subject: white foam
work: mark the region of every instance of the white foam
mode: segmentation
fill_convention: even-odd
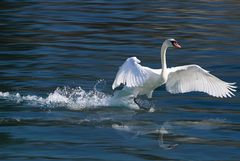
[[[124,131],[130,132],[128,131],[130,131],[130,127],[126,125],[123,125],[113,124],[112,127],[113,128],[117,130]]]
[[[138,105],[134,102],[133,98],[127,97],[119,97],[104,93],[97,90],[95,85],[93,90],[87,91],[83,90],[81,87],[73,88],[68,87],[58,88],[56,90],[49,94],[45,97],[43,97],[35,95],[22,95],[19,93],[0,92],[0,98],[12,101],[14,101],[17,103],[24,103],[37,105],[43,107],[50,107],[54,108],[59,107],[65,107],[72,110],[81,110],[83,109],[104,107],[113,106],[124,106],[135,109],[139,109]]]
[[[106,81],[102,80],[98,80],[96,84],[94,85],[93,90],[86,91],[80,87],[73,88],[67,87],[58,88],[51,93],[43,97],[35,95],[27,95],[25,96],[18,93],[0,92],[0,98],[3,99],[15,101],[18,103],[22,103],[23,102],[28,104],[32,104],[47,107],[65,107],[69,109],[76,110],[80,110],[88,108],[93,108],[113,106],[122,107],[126,107],[137,110],[141,108],[139,106],[149,109],[149,112],[155,112],[154,106],[153,106],[147,101],[143,101],[139,99],[137,103],[135,103],[134,98],[134,92],[132,89],[124,88],[123,90],[115,91],[113,95],[107,94],[98,89],[99,87],[103,88],[107,85]]]
[[[149,110],[150,114],[151,113],[155,112],[155,108],[151,107]]]
[[[9,96],[9,92],[0,92],[0,97],[8,97]]]
[[[10,100],[18,102],[16,103],[24,102],[32,104],[36,104],[51,107],[65,106],[68,108],[77,110],[80,109],[87,108],[91,108],[103,106],[109,106],[110,101],[111,97],[110,95],[107,95],[101,92],[92,90],[88,92],[84,91],[81,87],[75,88],[63,87],[65,88],[58,88],[52,93],[51,93],[45,98],[35,95],[30,95],[22,96],[20,93],[12,94],[8,92],[0,92],[0,98],[3,99]]]

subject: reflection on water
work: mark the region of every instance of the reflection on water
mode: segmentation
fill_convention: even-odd
[[[239,83],[240,55],[240,22],[239,1],[233,0],[225,1],[221,0],[209,1],[205,0],[197,1],[170,1],[163,0],[114,1],[98,0],[88,1],[84,0],[78,1],[18,1],[2,0],[0,4],[0,84],[0,137],[1,143],[0,160],[21,160],[34,159],[47,160],[51,159],[74,160],[110,160],[114,159],[122,160],[236,160],[240,157],[239,122],[239,91],[232,99],[216,99],[203,94],[193,93],[178,95],[171,95],[162,87],[155,91],[152,100],[139,99],[143,108],[137,111],[122,107],[114,107],[106,103],[112,94],[111,85],[118,68],[128,56],[136,56],[142,60],[142,64],[154,68],[160,67],[160,49],[162,41],[166,38],[172,37],[178,40],[183,46],[183,50],[170,50],[167,58],[169,67],[188,64],[197,64],[226,81]],[[94,89],[96,82],[102,78],[106,82]]]

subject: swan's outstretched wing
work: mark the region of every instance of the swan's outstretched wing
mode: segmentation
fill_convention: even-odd
[[[207,93],[212,96],[217,97],[230,97],[235,94],[232,93],[237,90],[235,90],[236,86],[233,85],[236,83],[227,83],[212,75],[207,71],[197,65],[188,65],[184,66],[170,68],[168,69],[169,73],[167,82],[166,83],[166,89],[171,93],[184,93],[192,91],[198,91]]]
[[[142,62],[135,57],[131,57],[127,59],[121,67],[120,67],[113,84],[112,85],[112,89],[114,89],[122,84],[126,85],[128,87],[138,87],[143,86],[146,81],[148,80],[152,80],[156,79],[156,75],[158,75],[152,71],[151,70],[150,68],[142,66],[138,63]]]

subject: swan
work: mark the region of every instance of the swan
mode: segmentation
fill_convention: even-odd
[[[234,96],[236,89],[235,83],[230,83],[223,81],[211,74],[206,70],[195,64],[191,65],[187,65],[168,68],[166,61],[166,52],[169,47],[182,48],[175,39],[171,38],[165,40],[162,45],[161,50],[161,61],[162,69],[154,69],[140,65],[140,60],[135,57],[131,57],[127,59],[119,69],[116,75],[116,77],[112,85],[113,90],[122,84],[124,85],[123,91],[130,91],[131,95],[135,98],[139,95],[145,95],[150,99],[154,90],[158,87],[165,84],[166,86],[166,90],[172,94],[183,93],[194,91],[203,92],[209,94],[210,96],[223,98],[230,97]]]

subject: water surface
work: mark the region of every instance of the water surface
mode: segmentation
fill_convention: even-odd
[[[152,99],[140,98],[142,110],[135,110],[124,107],[114,107],[109,103],[113,93],[111,86],[119,66],[130,56],[135,56],[142,60],[142,64],[154,68],[160,68],[160,50],[161,44],[166,38],[173,37],[184,47],[180,50],[168,50],[167,60],[169,67],[190,64],[197,64],[225,81],[239,83],[240,55],[240,3],[236,0],[225,1],[221,0],[209,1],[205,0],[197,1],[167,1],[163,0],[113,1],[98,0],[88,1],[84,0],[58,1],[18,1],[2,0],[0,4],[0,92],[0,160],[115,160],[238,160],[240,156],[240,107],[239,91],[234,98],[226,99],[217,99],[201,93],[191,93],[175,95],[166,92],[165,87],[158,88],[154,93]]]

